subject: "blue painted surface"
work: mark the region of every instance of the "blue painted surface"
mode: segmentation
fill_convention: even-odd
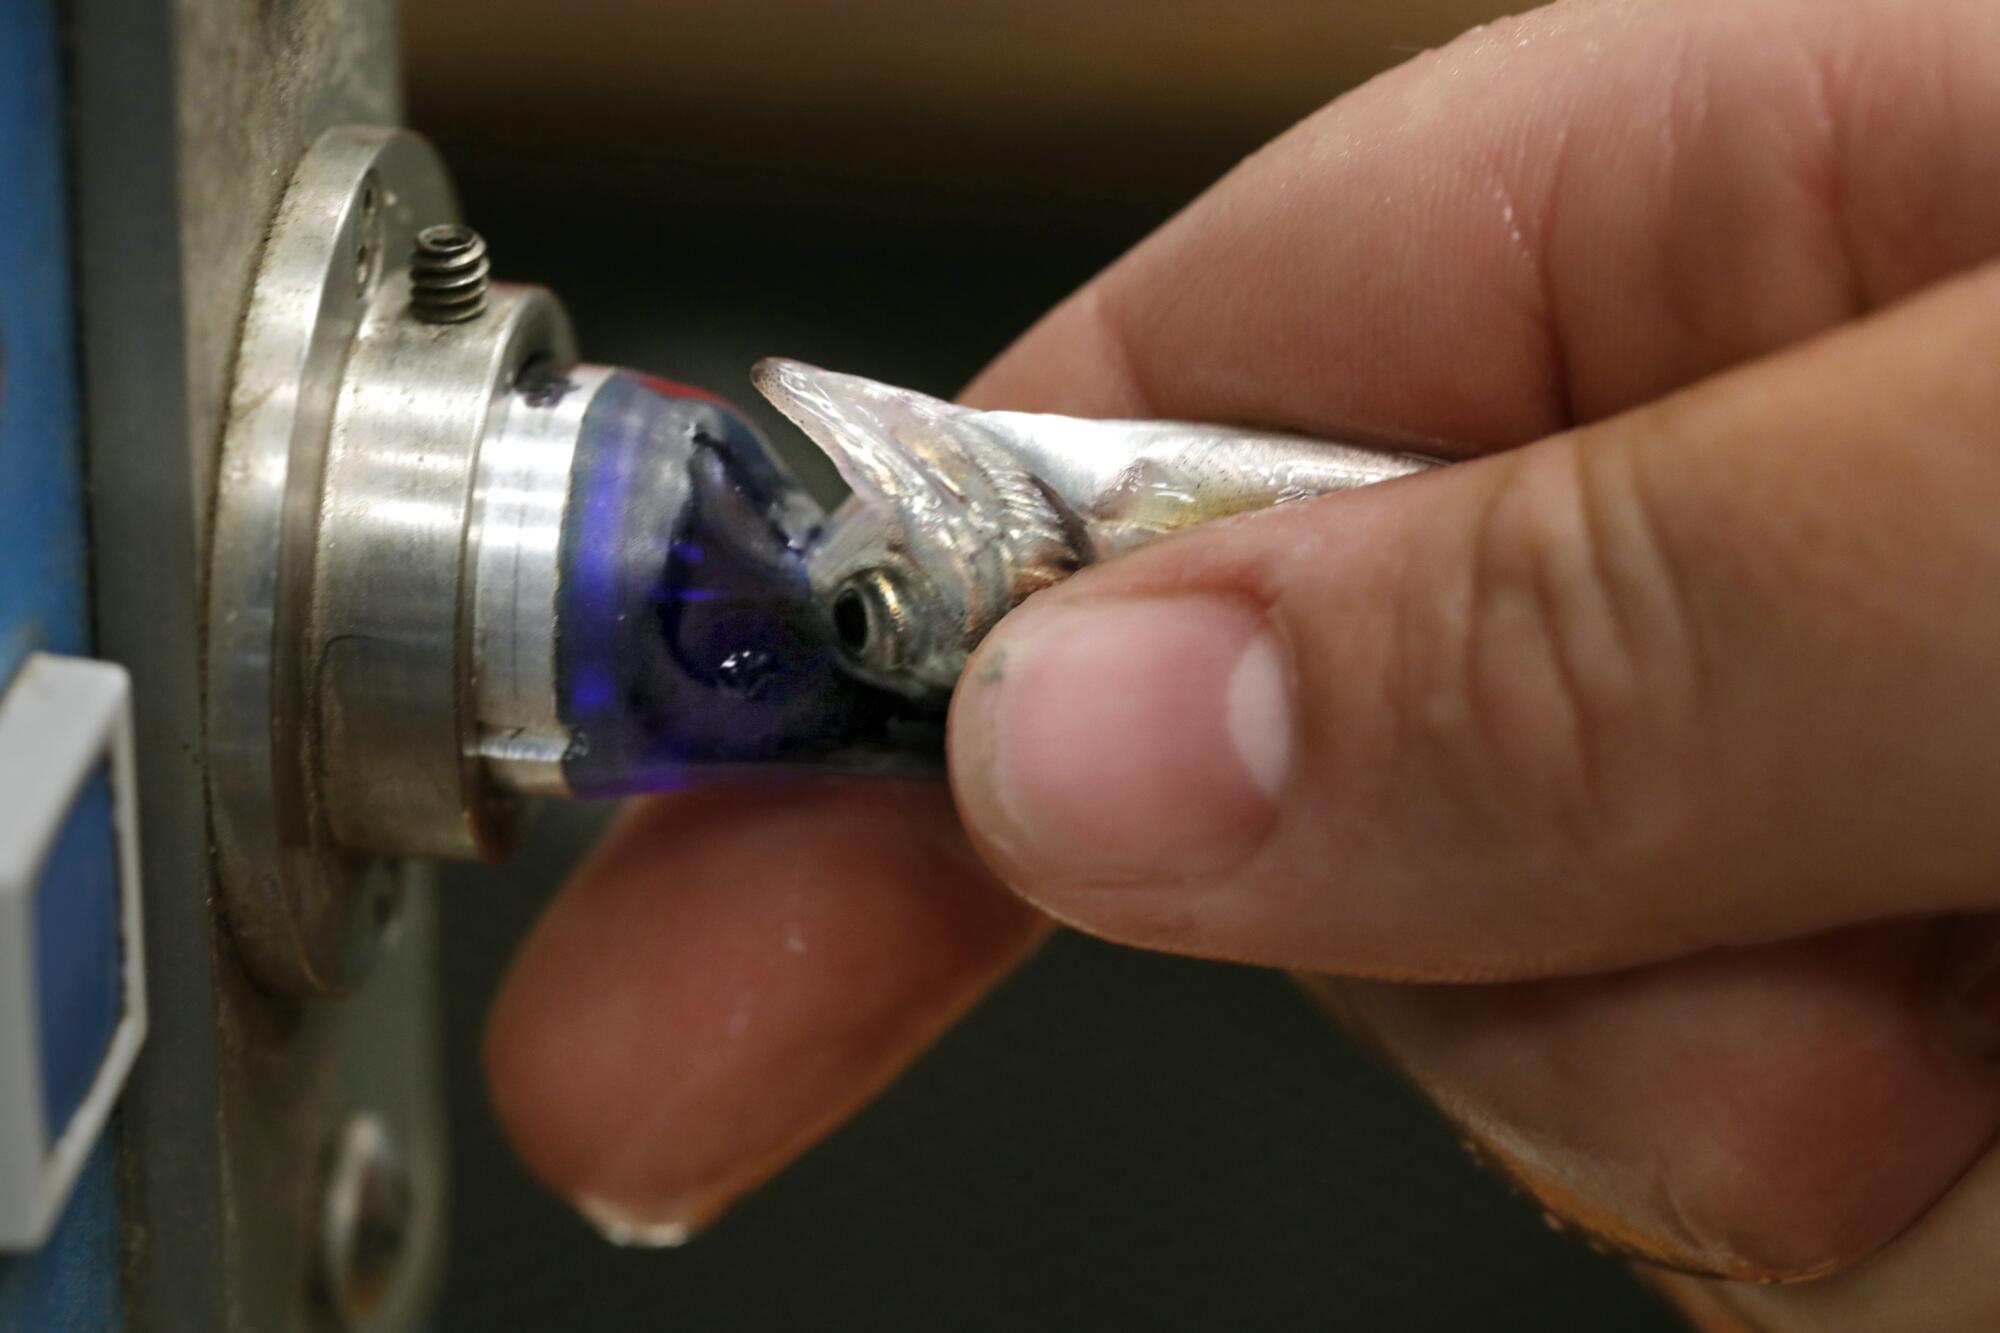
[[[5,0],[0,5],[0,516],[0,688],[10,679],[24,656],[34,649],[80,654],[87,651],[83,486],[79,455],[75,351],[57,35],[54,0]]]
[[[0,0],[0,517],[0,690],[34,649],[81,655],[88,651],[83,477],[80,455],[57,0]],[[109,1333],[120,1328],[119,1247],[113,1155],[108,1140],[98,1143],[49,1242],[37,1254],[0,1259],[0,1333]],[[47,872],[51,881],[98,875],[112,844],[105,838],[58,852]],[[58,954],[85,957],[104,942],[89,908],[74,924],[95,936],[90,942],[38,941]],[[73,1015],[81,1021],[81,1048],[64,1056],[95,1067],[90,1052],[99,1018],[87,999]],[[76,1076],[65,1069],[59,1072],[63,1102],[72,1097]]]
[[[101,768],[84,785],[54,845],[36,893],[37,975],[45,1120],[51,1140],[59,1137],[89,1090],[123,1013],[118,871],[109,774]]]
[[[78,1179],[70,1204],[46,1246],[30,1259],[0,1260],[0,1329],[8,1333],[114,1333],[122,1327],[118,1282],[119,1250],[113,1149],[108,1137],[99,1142]]]

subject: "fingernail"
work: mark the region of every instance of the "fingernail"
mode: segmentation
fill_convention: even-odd
[[[1960,1050],[1985,1063],[2000,1063],[2000,915],[1984,914],[1951,918],[1941,924],[1939,984],[1947,1035]]]
[[[879,1090],[1041,936],[1042,919],[990,885],[963,842],[936,784],[819,782],[695,790],[636,806],[545,914],[518,956],[495,1003],[483,1054],[495,1113],[530,1171],[613,1242],[636,1246],[676,1245],[699,1233]]]
[[[1197,875],[1233,866],[1259,846],[1271,827],[1292,758],[1292,711],[1288,657],[1258,608],[1239,600],[1209,595],[1067,603],[1019,611],[991,638],[961,685],[953,719],[953,772],[961,807],[978,833],[1030,874],[1042,869],[1065,880]]]
[[[634,1210],[627,1205],[591,1196],[579,1196],[571,1200],[579,1214],[610,1243],[625,1248],[652,1249],[678,1248],[692,1239],[699,1229],[699,1223],[677,1217],[661,1218]]]

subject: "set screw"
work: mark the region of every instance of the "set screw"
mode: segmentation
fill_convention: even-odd
[[[490,269],[485,242],[476,231],[459,223],[430,226],[418,233],[410,267],[411,297],[411,315],[424,322],[442,324],[460,323],[476,318],[485,311]]]

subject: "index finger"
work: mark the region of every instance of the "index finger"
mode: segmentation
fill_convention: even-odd
[[[1518,445],[1621,411],[1814,334],[1993,256],[2000,231],[2000,161],[1984,149],[2000,116],[2000,80],[1993,77],[2000,13],[1989,6],[1871,0],[1831,7],[1813,0],[1698,0],[1666,6],[1576,1],[1488,25],[1345,96],[1272,143],[1024,336],[967,390],[979,404],[1096,416],[1238,421],[1312,433],[1430,436],[1477,452]]]

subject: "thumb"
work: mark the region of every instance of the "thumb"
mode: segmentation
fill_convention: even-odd
[[[1129,943],[1276,965],[1394,977],[1488,979],[1593,970],[1885,916],[1988,905],[2000,898],[2000,689],[2000,362],[2000,273],[1988,269],[1872,318],[1633,413],[1483,461],[1196,530],[1039,595],[1002,625],[971,664],[954,706],[952,771],[961,811],[983,853],[1019,892],[1066,922]]]

